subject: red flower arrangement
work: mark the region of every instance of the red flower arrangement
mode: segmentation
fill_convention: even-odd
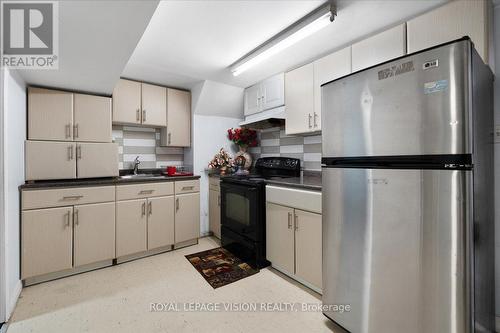
[[[235,144],[241,147],[253,147],[257,145],[257,133],[255,130],[246,128],[235,128],[237,129],[230,128],[232,129],[228,129],[228,136],[229,140],[233,141]]]

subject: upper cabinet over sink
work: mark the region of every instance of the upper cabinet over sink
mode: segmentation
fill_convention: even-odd
[[[158,86],[130,80],[120,79],[113,91],[113,123],[139,125],[157,127],[165,127],[167,122],[166,111],[166,88]]]

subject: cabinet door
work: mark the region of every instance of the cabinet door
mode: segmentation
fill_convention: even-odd
[[[111,98],[99,96],[79,94],[74,94],[74,126],[73,135],[75,141],[98,142],[112,142],[111,127],[112,129],[112,121]]]
[[[118,176],[119,172],[118,163],[118,145],[115,143],[77,143],[77,177],[80,178],[109,177],[114,176]]]
[[[199,193],[192,193],[190,194],[176,195],[175,230],[175,243],[191,240],[199,237],[200,229],[200,198]]]
[[[302,279],[321,289],[322,287],[322,216],[318,214],[295,209],[295,251],[296,269],[295,274]]]
[[[404,23],[395,27],[361,41],[352,45],[352,71],[354,72],[383,62],[395,58],[402,56],[406,54],[406,26]]]
[[[163,197],[149,198],[147,210],[148,212],[148,249],[152,249],[160,247],[174,244],[174,231],[175,233],[174,224],[175,215],[174,206],[174,196]]]
[[[138,199],[140,200],[116,201],[116,257],[119,257],[141,252],[147,250],[147,214],[146,216],[147,203],[147,199]]]
[[[260,90],[261,85],[260,84],[256,84],[256,85],[246,88],[244,92],[244,115],[247,116],[256,113],[260,111],[261,103],[260,104],[261,94],[261,88]]]
[[[133,81],[120,79],[115,87],[113,91],[113,123],[128,124],[141,124],[141,83]]]
[[[73,118],[73,94],[68,92],[37,88],[28,88],[28,139],[33,140],[48,140],[69,141],[73,140],[72,134]]]
[[[191,124],[191,96],[190,92],[167,88],[167,128],[161,130],[161,145],[164,146],[189,147],[191,134],[190,128]]]
[[[103,203],[74,206],[73,218],[74,222],[74,265],[75,267],[101,261],[115,258],[115,202],[109,202]]]
[[[280,73],[263,81],[261,84],[262,106],[261,110],[265,110],[284,105],[284,73]]]
[[[349,74],[351,73],[351,46],[348,47],[324,57],[314,62],[314,112],[313,127],[317,130],[321,130],[321,85],[328,82]]]
[[[26,180],[70,179],[76,178],[76,144],[71,142],[58,142],[36,141],[25,141],[25,176]]]
[[[31,210],[22,212],[21,238],[21,246],[22,250],[21,257],[21,277],[22,279],[59,271],[72,268],[72,250],[73,228],[73,207],[62,207],[60,208],[55,208]]]
[[[166,93],[167,89],[164,87],[143,83],[142,84],[142,124],[147,125],[161,127],[165,127],[167,124],[167,112]]]
[[[285,95],[286,117],[285,128],[286,134],[293,134],[304,133],[314,131],[313,124],[314,102],[314,67],[312,63],[306,65],[286,73],[285,74]]]
[[[213,233],[216,237],[220,239],[220,226],[221,228],[220,221],[220,192],[215,190],[210,189],[209,192],[209,228]]]
[[[266,206],[266,256],[273,266],[292,274],[294,273],[294,240],[293,217],[293,209],[288,207],[267,203]]]
[[[408,53],[414,52],[460,38],[464,36],[469,36],[473,42],[476,49],[485,63],[488,63],[488,54],[489,50],[488,39],[488,1],[480,0],[473,1],[465,0],[452,1],[436,9],[412,19],[407,22]]]

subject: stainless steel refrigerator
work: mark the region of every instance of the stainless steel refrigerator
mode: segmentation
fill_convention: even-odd
[[[478,55],[469,39],[464,38],[378,65],[325,84],[322,88],[323,253],[323,294],[324,314],[338,324],[353,333],[435,333],[494,332],[494,273],[493,124],[492,73]],[[349,305],[349,311],[341,311],[333,305]]]

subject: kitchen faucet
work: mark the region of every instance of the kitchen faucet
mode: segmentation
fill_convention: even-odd
[[[134,163],[133,174],[136,175],[138,174],[138,169],[139,165],[141,162],[139,160],[139,156],[138,156],[134,159]]]

